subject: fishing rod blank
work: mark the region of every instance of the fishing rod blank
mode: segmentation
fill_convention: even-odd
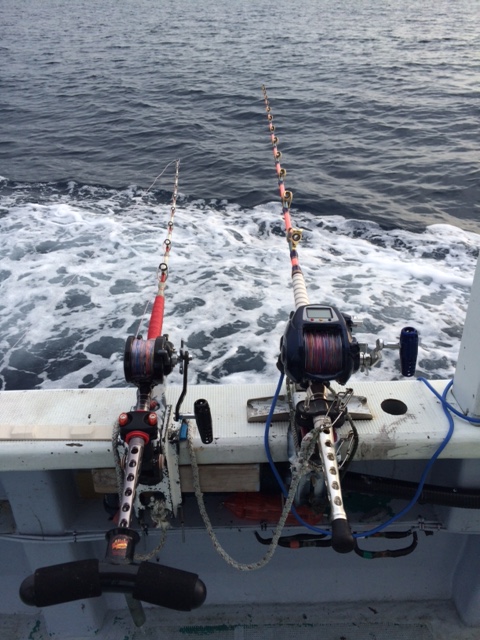
[[[134,384],[138,387],[136,411],[149,411],[151,390],[155,385],[163,383],[165,377],[171,372],[177,361],[174,348],[166,335],[162,336],[165,302],[165,291],[168,274],[168,266],[169,256],[172,244],[172,237],[178,192],[179,160],[176,160],[176,166],[175,175],[167,237],[164,242],[165,249],[163,259],[158,268],[158,288],[152,310],[149,324],[147,341],[140,336],[131,336],[127,339],[124,357],[124,371],[126,381]]]
[[[295,308],[282,338],[279,364],[289,380],[307,391],[304,413],[309,424],[310,434],[315,434],[331,507],[332,547],[340,553],[353,551],[354,541],[348,522],[344,506],[340,483],[339,471],[335,447],[334,421],[328,416],[331,407],[325,409],[325,384],[334,379],[344,385],[353,372],[359,368],[359,347],[351,335],[351,320],[333,307],[325,305],[310,305],[304,277],[299,261],[297,247],[302,237],[301,230],[293,228],[290,213],[293,193],[285,188],[286,171],[280,164],[281,153],[278,149],[278,139],[265,86],[262,86],[281,201],[286,237],[289,247]]]
[[[170,219],[168,223],[168,235],[164,242],[165,250],[163,260],[160,264],[158,270],[158,289],[152,310],[148,332],[148,339],[153,339],[161,336],[162,332],[164,314],[165,298],[165,291],[168,274],[168,263],[170,251],[172,243],[172,236],[174,225],[174,218],[176,210],[176,203],[178,195],[179,160],[177,159],[170,214]]]

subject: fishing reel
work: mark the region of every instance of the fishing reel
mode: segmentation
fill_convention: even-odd
[[[346,408],[353,396],[353,390],[336,391],[329,386],[332,380],[344,386],[354,372],[378,362],[384,345],[381,341],[377,341],[376,349],[369,351],[367,345],[361,344],[351,335],[354,323],[350,315],[342,314],[336,307],[317,304],[300,305],[291,315],[280,344],[279,368],[286,374],[289,400],[294,419],[289,432],[289,457],[303,459],[307,450],[310,470],[301,479],[297,487],[295,502],[297,506],[306,505],[319,509],[329,503],[332,532],[331,548],[343,554],[355,549],[355,542],[348,523],[341,490],[341,476],[354,456],[358,443],[358,434]],[[410,326],[401,331],[400,344],[400,356],[403,374],[409,376],[414,374],[418,344],[418,332]],[[340,436],[338,431],[348,419],[350,426],[348,436]],[[308,448],[311,441],[317,441],[317,446]]]
[[[177,358],[174,346],[168,339],[168,334],[154,339],[143,340],[142,336],[130,336],[127,338],[124,355],[124,372],[126,381],[135,384],[137,387],[149,385],[151,389],[155,385],[163,383],[164,377],[170,374],[177,362]]]
[[[316,382],[324,383],[335,380],[344,386],[353,373],[360,369],[360,347],[351,333],[353,323],[350,316],[343,314],[333,306],[311,304],[299,306],[291,315],[281,342],[280,349],[279,366],[285,373],[289,380],[304,387]]]
[[[381,358],[381,351],[385,348],[400,348],[401,375],[408,377],[414,375],[418,350],[418,331],[412,327],[406,327],[402,329],[398,343],[390,344],[378,339],[374,348],[370,350],[366,344],[360,344],[352,335],[352,330],[355,324],[350,315],[341,313],[336,307],[325,305],[309,304],[300,306],[291,315],[280,344],[279,368],[284,372],[289,380],[305,388],[314,383],[327,383],[333,380],[344,386],[354,372],[360,369],[365,370],[379,362]]]

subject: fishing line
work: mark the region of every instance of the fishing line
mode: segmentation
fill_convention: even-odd
[[[171,161],[166,165],[162,171],[155,179],[145,192],[142,197],[145,197],[151,190],[156,183],[163,175],[170,166],[175,163],[180,163],[180,159],[176,159]]]
[[[132,341],[130,355],[132,359],[131,366],[136,375],[149,376],[153,376],[155,361],[155,339],[143,340],[136,340]]]
[[[165,295],[165,291],[168,274],[168,265],[170,252],[172,244],[172,235],[174,227],[174,221],[176,209],[176,203],[178,195],[178,184],[180,160],[175,160],[175,173],[170,212],[170,218],[167,225],[168,231],[167,237],[164,241],[164,253],[163,260],[160,264],[157,271],[158,285],[157,294],[154,301],[149,324],[148,334],[148,338],[151,339],[158,337],[162,334],[162,330],[164,314]]]
[[[342,367],[343,361],[343,348],[341,336],[338,334],[333,334],[325,333],[323,334],[306,331],[304,333],[305,357],[305,370],[309,373],[315,373],[321,370],[326,375],[330,375],[334,376]]]
[[[139,334],[140,329],[143,323],[149,307],[151,303],[152,302],[148,301],[147,302],[145,305],[143,313],[137,327],[137,330],[135,334],[135,338],[137,338]]]

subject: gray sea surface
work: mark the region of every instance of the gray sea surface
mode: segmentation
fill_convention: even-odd
[[[403,326],[414,324],[422,332],[418,372],[429,377],[449,377],[453,374],[479,246],[480,214],[479,118],[480,114],[480,3],[468,0],[446,1],[305,0],[301,2],[154,0],[123,1],[0,0],[0,381],[3,389],[123,385],[123,345],[127,335],[145,327],[156,286],[156,269],[163,256],[173,179],[173,165],[155,182],[168,164],[180,157],[180,190],[166,296],[165,328],[178,348],[184,338],[193,355],[192,382],[249,382],[275,378],[278,343],[293,305],[289,259],[261,85],[267,86],[288,187],[293,193],[292,222],[305,230],[299,253],[311,301],[332,304],[366,319],[360,338],[393,340]],[[399,376],[394,352],[371,375],[387,380]]]

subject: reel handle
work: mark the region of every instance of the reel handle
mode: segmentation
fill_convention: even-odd
[[[100,596],[102,592],[102,587],[98,569],[99,561],[92,559],[61,564],[37,569],[35,573],[24,579],[20,587],[19,594],[23,603],[30,606],[42,607]]]
[[[401,332],[400,337],[400,355],[401,371],[403,376],[410,377],[414,375],[415,371],[418,352],[418,331],[412,327],[404,327]]]
[[[134,599],[180,611],[189,611],[202,605],[206,597],[206,586],[197,574],[150,562],[143,562],[139,565],[132,564],[118,565],[92,559],[61,564],[37,569],[34,574],[27,577],[20,586],[20,598],[27,605],[39,607],[49,606],[99,596],[104,592],[118,592],[131,593]]]
[[[213,442],[213,433],[212,420],[210,408],[207,400],[203,399],[197,399],[194,404],[194,413],[197,426],[203,444],[209,444]]]

